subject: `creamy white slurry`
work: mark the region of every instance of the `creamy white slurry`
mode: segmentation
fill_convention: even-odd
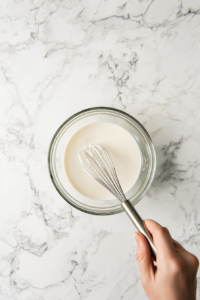
[[[98,200],[112,199],[113,198],[112,194],[103,187],[84,170],[79,160],[78,154],[82,149],[83,146],[91,144],[97,144],[106,149],[111,157],[115,166],[118,177],[124,192],[127,192],[135,183],[139,175],[141,167],[141,157],[140,150],[136,141],[128,132],[119,126],[109,123],[102,123],[93,123],[81,128],[71,137],[66,146],[64,153],[63,161],[64,169],[68,179],[74,187],[77,190],[82,194],[87,197]]]

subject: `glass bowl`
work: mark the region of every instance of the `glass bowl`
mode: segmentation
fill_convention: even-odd
[[[125,194],[127,198],[134,205],[143,197],[150,186],[153,180],[156,168],[156,159],[155,150],[151,138],[145,129],[135,118],[124,112],[113,108],[105,107],[94,107],[78,112],[66,120],[58,129],[54,135],[50,144],[48,155],[48,166],[51,179],[58,193],[72,206],[86,213],[97,215],[109,215],[119,213],[123,211],[120,201],[116,199],[106,200],[96,200],[88,198],[79,193],[70,183],[67,178],[63,168],[63,155],[67,143],[73,134],[82,127],[92,123],[101,122],[105,122],[114,124],[120,126],[131,134],[137,143],[141,152],[141,156],[142,160],[141,165],[141,170],[138,178],[136,182],[129,191]]]

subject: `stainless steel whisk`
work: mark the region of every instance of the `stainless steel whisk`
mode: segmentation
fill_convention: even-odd
[[[121,187],[120,183],[118,179],[114,165],[107,151],[103,149],[98,145],[90,145],[88,146],[84,146],[82,150],[79,154],[79,159],[85,171],[95,179],[102,185],[112,193],[115,197],[121,201],[121,204],[127,214],[139,232],[143,233],[149,243],[151,250],[153,258],[156,259],[156,249],[153,243],[151,235],[149,232],[140,216],[135,209],[127,199]]]

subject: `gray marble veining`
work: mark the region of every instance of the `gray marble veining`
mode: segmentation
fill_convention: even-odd
[[[107,1],[97,0],[89,1],[1,0],[0,5],[0,197],[0,300],[134,300],[148,299],[141,286],[139,269],[135,258],[136,246],[133,233],[135,229],[125,214],[106,217],[90,216],[71,208],[55,191],[49,177],[47,165],[47,153],[50,141],[58,126],[71,115],[83,109],[94,106],[109,106],[121,109],[137,118],[149,132],[156,148],[158,162],[156,176],[153,185],[137,207],[143,218],[151,218],[168,227],[172,235],[176,239],[187,249],[200,258],[200,73],[200,3],[196,0],[153,0],[133,1],[111,0]],[[200,299],[200,277],[198,277],[198,299]]]

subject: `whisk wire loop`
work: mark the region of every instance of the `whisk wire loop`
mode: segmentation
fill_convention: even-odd
[[[112,191],[109,183],[106,179],[102,180],[100,179],[101,175],[99,171],[99,170],[96,169],[94,164],[96,164],[95,160],[92,160],[91,156],[87,153],[86,149],[83,149],[86,151],[81,151],[79,154],[79,158],[82,165],[86,172],[90,175],[106,188],[112,193]],[[116,193],[114,196],[117,198],[117,197]]]
[[[101,184],[106,188],[118,199],[122,202],[126,201],[126,198],[124,194],[118,179],[115,168],[111,159],[109,155],[106,150],[102,149],[99,145],[90,145],[88,146],[84,146],[82,150],[79,154],[79,159],[82,165],[87,172]]]
[[[124,193],[119,182],[117,174],[115,168],[111,159],[107,151],[105,149],[104,151],[104,155],[106,156],[108,164],[109,164],[110,168],[109,171],[110,169],[111,175],[112,175],[118,191],[122,197],[126,200]],[[97,147],[99,147],[98,145]]]
[[[99,158],[99,160],[98,161],[103,168],[106,169],[105,171],[108,178],[112,185],[112,187],[114,187],[120,195],[120,196],[125,197],[120,184],[116,173],[115,168],[109,155],[106,150],[103,150],[100,146],[96,145],[92,147],[94,148],[93,149],[96,153]]]

